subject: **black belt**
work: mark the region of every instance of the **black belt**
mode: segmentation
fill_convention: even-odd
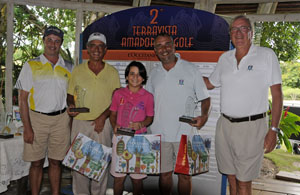
[[[266,113],[263,113],[255,115],[239,118],[235,118],[228,116],[224,114],[222,114],[223,116],[231,122],[241,122],[250,121],[254,121],[258,119],[260,119],[266,117]]]
[[[67,110],[66,109],[65,107],[64,109],[57,111],[49,113],[45,113],[33,110],[31,111],[38,113],[50,116],[55,116],[63,113]]]

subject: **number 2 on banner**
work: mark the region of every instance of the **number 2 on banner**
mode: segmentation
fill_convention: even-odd
[[[156,9],[151,9],[150,11],[150,15],[151,17],[154,13],[154,16],[150,23],[151,24],[157,24],[158,22],[156,20],[158,16],[158,10]]]

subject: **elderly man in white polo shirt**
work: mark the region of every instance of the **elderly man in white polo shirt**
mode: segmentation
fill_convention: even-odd
[[[166,34],[161,34],[156,37],[154,43],[154,50],[161,64],[152,70],[148,81],[145,88],[154,95],[155,108],[155,112],[153,124],[151,126],[151,132],[155,134],[162,134],[161,153],[161,172],[159,182],[160,190],[161,194],[170,194],[172,190],[172,174],[174,167],[174,156],[176,156],[178,151],[180,139],[182,134],[190,134],[193,126],[199,129],[207,122],[210,105],[210,99],[201,74],[195,65],[180,58],[180,56],[175,53],[175,46],[172,37]],[[179,117],[186,114],[186,103],[188,98],[192,98],[196,101],[201,102],[201,115],[192,119],[197,123],[184,123],[179,121]],[[192,188],[191,176],[180,174],[178,174],[178,190],[179,194],[191,194]]]
[[[44,47],[44,54],[25,63],[23,67],[16,83],[15,88],[19,89],[19,103],[21,116],[24,127],[24,153],[23,157],[25,161],[30,161],[31,165],[29,175],[31,190],[31,194],[35,195],[39,194],[43,173],[43,166],[46,155],[48,156],[49,164],[49,177],[51,186],[52,194],[56,195],[60,194],[61,162],[65,156],[70,144],[70,140],[69,117],[66,111],[67,88],[72,69],[72,64],[62,58],[59,54],[60,49],[63,42],[63,31],[54,26],[50,26],[45,30],[43,39]]]
[[[267,153],[272,151],[276,144],[278,128],[282,110],[281,72],[278,60],[275,54],[271,49],[256,46],[251,43],[253,33],[250,21],[244,16],[238,16],[233,20],[230,30],[231,39],[236,49],[224,53],[220,58],[214,72],[209,77],[204,79],[209,90],[217,87],[221,87],[221,112],[222,114],[217,123],[215,143],[217,161],[220,172],[228,176],[230,187],[230,195],[237,195],[251,194],[251,181],[259,176],[260,169],[263,158],[264,151]],[[272,101],[272,117],[271,126],[268,128],[268,121],[265,114],[268,110],[268,96],[269,88],[271,89]]]

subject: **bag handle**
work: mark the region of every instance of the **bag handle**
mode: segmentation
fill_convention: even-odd
[[[201,130],[197,130],[197,128],[192,126],[191,125],[191,129],[189,135],[200,135],[199,131]]]

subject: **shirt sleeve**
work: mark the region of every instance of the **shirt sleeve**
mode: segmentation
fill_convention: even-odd
[[[152,94],[154,93],[153,87],[152,84],[152,80],[153,76],[152,75],[153,71],[151,72],[146,84],[145,89]]]
[[[113,89],[115,89],[122,87],[121,86],[119,75],[118,71],[115,69],[115,73],[113,77],[113,87],[112,85]]]
[[[277,57],[274,51],[270,49],[271,51],[270,55],[270,59],[271,63],[270,61],[272,67],[271,68],[272,71],[270,71],[270,81],[269,79],[270,86],[277,84],[281,84],[282,82],[281,71],[279,62]]]
[[[26,62],[22,68],[22,69],[14,87],[15,88],[21,90],[27,91],[28,92],[32,89],[33,85],[32,71],[30,66],[28,62]]]
[[[71,76],[69,82],[68,89],[67,93],[71,95],[74,95],[75,81],[76,75],[75,77],[76,71],[76,70],[75,68],[71,74]]]
[[[154,98],[152,94],[150,93],[149,93],[146,104],[146,116],[154,116]]]
[[[206,86],[204,82],[203,77],[199,69],[196,68],[196,69],[195,73],[196,71],[195,77],[194,86],[198,102],[199,101],[205,99],[209,97],[209,94]]]
[[[118,95],[118,91],[115,91],[113,94],[112,101],[110,107],[110,111],[117,111],[118,109],[118,101],[119,103],[118,98],[119,100]]]
[[[221,56],[216,66],[214,71],[212,73],[209,78],[210,83],[214,86],[216,87],[220,87],[221,85],[221,68],[222,60],[222,56]]]

